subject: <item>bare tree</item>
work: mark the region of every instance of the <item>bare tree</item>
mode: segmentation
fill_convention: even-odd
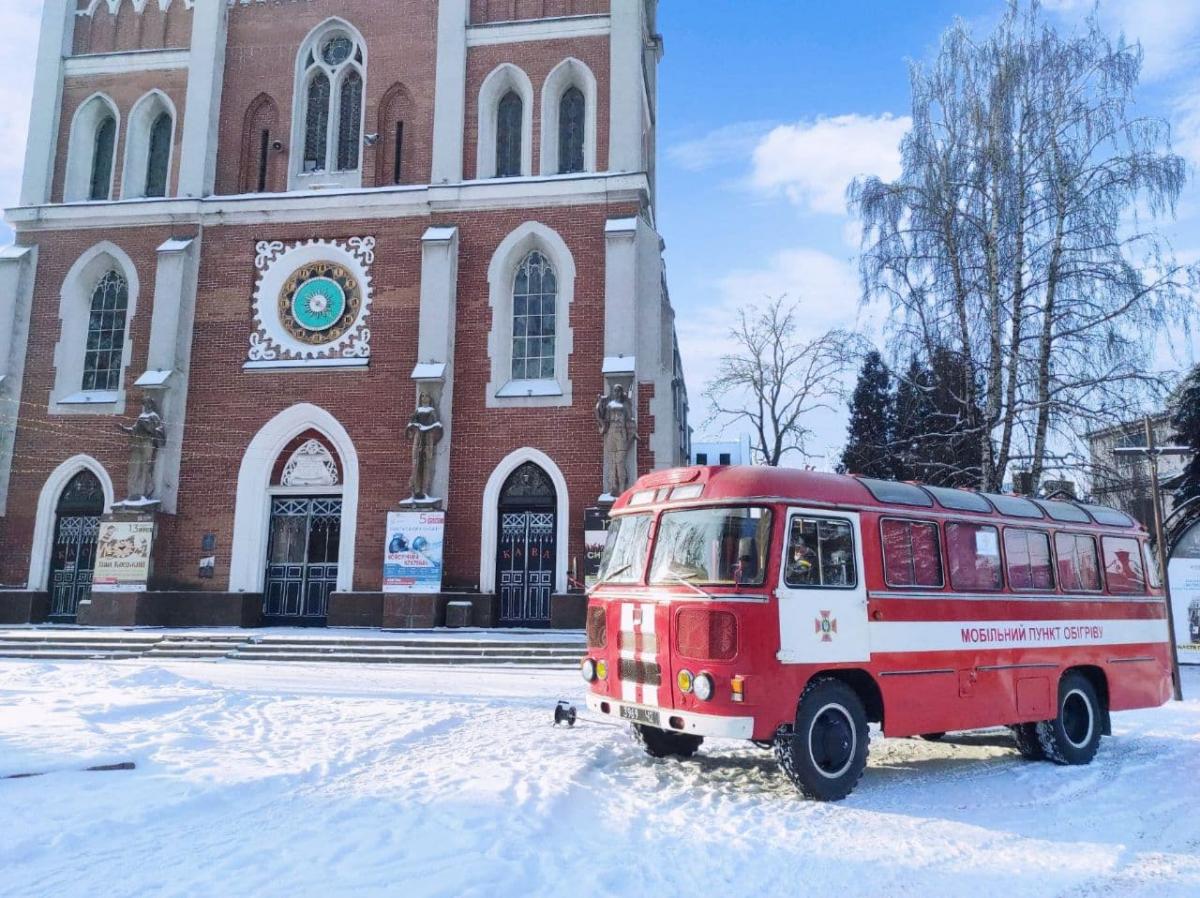
[[[1171,151],[1168,124],[1131,114],[1143,58],[1139,47],[1108,39],[1093,16],[1078,34],[1061,35],[1043,19],[1039,0],[1012,0],[994,33],[978,40],[961,21],[948,30],[933,64],[911,68],[914,126],[902,145],[903,173],[894,183],[866,177],[851,185],[850,200],[865,224],[861,268],[865,301],[885,301],[892,307],[896,351],[930,358],[943,346],[963,360],[981,389],[982,418],[972,426],[982,452],[979,486],[997,490],[1016,461],[1040,480],[1046,468],[1064,463],[1078,448],[1078,435],[1129,415],[1165,384],[1149,373],[1154,338],[1173,322],[1185,327],[1187,270],[1175,262],[1154,221],[1171,214],[1186,180],[1186,163]]]
[[[749,427],[753,434],[753,450],[759,462],[776,467],[791,452],[807,458],[806,442],[811,433],[807,418],[816,411],[838,408],[845,395],[844,374],[863,354],[862,339],[843,330],[833,330],[808,341],[801,336],[799,304],[782,297],[767,301],[765,306],[741,310],[729,335],[737,348],[721,359],[717,375],[707,386],[704,393],[713,410],[710,420]]]

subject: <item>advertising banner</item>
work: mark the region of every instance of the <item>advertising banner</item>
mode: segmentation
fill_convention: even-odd
[[[1178,653],[1180,664],[1200,664],[1200,523],[1192,527],[1179,543],[1169,562],[1168,571],[1170,582],[1175,631],[1179,649]]]
[[[608,532],[609,520],[608,507],[590,507],[585,510],[584,532],[585,546],[585,559],[583,570],[585,587],[590,589],[597,581]]]
[[[445,513],[440,511],[389,512],[386,537],[383,591],[390,593],[438,593],[442,590]]]
[[[101,520],[98,539],[97,553],[92,586],[93,592],[146,592],[151,569],[151,558],[155,529],[154,518],[117,519],[108,517]]]

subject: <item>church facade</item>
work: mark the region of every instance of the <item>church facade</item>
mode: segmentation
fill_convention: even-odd
[[[45,0],[21,203],[6,213],[17,239],[0,253],[0,622],[170,625],[279,623],[406,627],[442,625],[450,604],[477,626],[579,626],[583,618],[584,517],[639,473],[687,462],[687,402],[655,216],[658,37],[654,0]],[[153,522],[152,559],[144,590],[93,590],[99,530],[116,512]],[[439,522],[440,590],[386,592],[385,556],[409,542],[389,522],[400,512]]]

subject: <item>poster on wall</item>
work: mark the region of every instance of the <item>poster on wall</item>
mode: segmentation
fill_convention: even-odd
[[[442,590],[445,513],[440,511],[389,512],[386,539],[383,590],[389,593],[438,593]]]
[[[1197,524],[1182,538],[1171,558],[1168,568],[1170,582],[1175,630],[1180,664],[1200,664],[1200,524]]]
[[[585,587],[589,589],[594,586],[597,581],[607,537],[609,522],[608,508],[603,507],[590,507],[585,509],[584,538],[585,546],[584,579]]]
[[[146,592],[151,569],[151,560],[155,529],[154,519],[150,517],[132,519],[107,517],[101,520],[98,538],[96,560],[91,588],[95,592]]]

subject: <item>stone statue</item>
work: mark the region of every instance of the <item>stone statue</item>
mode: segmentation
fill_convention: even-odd
[[[131,426],[117,424],[118,429],[130,436],[130,454],[128,474],[128,502],[145,502],[155,499],[155,469],[158,452],[166,445],[165,425],[152,398],[145,397],[142,404],[142,410],[136,422]]]
[[[606,495],[617,497],[628,489],[629,483],[627,460],[629,451],[637,440],[636,425],[632,403],[624,387],[616,383],[607,397],[602,395],[597,400],[595,414],[603,440],[604,456],[604,489]]]
[[[412,442],[412,476],[411,481],[412,497],[414,501],[429,500],[436,468],[436,449],[444,434],[444,427],[440,419],[440,414],[429,391],[421,391],[419,398],[418,408],[412,416],[406,432]]]

